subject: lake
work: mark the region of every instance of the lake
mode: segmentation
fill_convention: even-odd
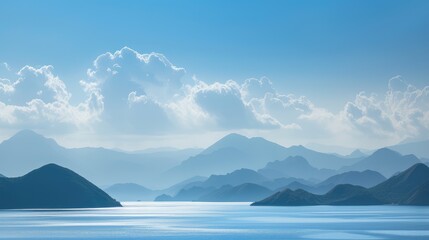
[[[220,239],[224,240],[231,239],[379,239],[429,239],[429,207],[399,206],[323,206],[301,207],[250,207],[248,203],[208,203],[186,202],[124,202],[124,208],[43,210],[0,210],[0,239],[102,239],[207,239],[211,240]]]

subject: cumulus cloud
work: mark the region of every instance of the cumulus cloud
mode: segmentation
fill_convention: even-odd
[[[25,66],[15,74],[16,80],[2,79],[0,85],[1,92],[0,93],[0,124],[20,128],[50,128],[51,126],[66,125],[80,126],[89,122],[95,118],[90,106],[90,98],[86,101],[73,107],[69,102],[71,96],[64,82],[57,76],[53,72],[53,66],[43,66],[39,68],[35,68],[30,66]]]
[[[170,132],[174,130],[202,128],[207,129],[230,129],[278,127],[278,123],[271,117],[259,114],[243,100],[241,85],[231,80],[224,83],[218,83],[208,84],[196,79],[190,84],[185,84],[183,80],[186,72],[184,68],[173,65],[164,55],[158,53],[142,54],[126,47],[114,53],[106,53],[97,57],[92,68],[87,71],[89,80],[82,83],[89,89],[102,95],[103,97],[100,103],[104,108],[102,118],[109,127],[115,126],[119,131],[150,133]]]
[[[87,71],[87,77],[79,82],[86,97],[79,100],[73,100],[79,104],[70,104],[73,94],[67,89],[67,84],[54,73],[54,68],[50,65],[37,68],[28,65],[15,72],[8,64],[1,64],[0,69],[0,125],[20,128],[91,127],[96,131],[115,133],[157,134],[189,131],[254,129],[259,130],[279,130],[290,131],[305,137],[321,137],[331,140],[346,139],[393,139],[397,141],[408,138],[419,139],[429,135],[429,86],[419,89],[409,84],[400,77],[392,78],[388,83],[386,94],[379,96],[362,92],[357,94],[354,100],[346,103],[340,112],[332,112],[322,106],[318,106],[307,97],[279,92],[272,81],[266,77],[247,79],[241,82],[232,80],[208,83],[194,77],[190,79],[184,68],[176,66],[163,55],[158,53],[141,54],[127,46],[113,53],[107,52],[97,57]]]
[[[175,128],[177,124],[169,116],[167,104],[175,98],[180,92],[182,85],[181,79],[185,73],[185,69],[174,66],[164,55],[157,53],[141,54],[127,47],[125,47],[120,50],[113,53],[108,52],[97,57],[92,66],[87,72],[88,80],[81,82],[87,91],[99,96],[97,105],[103,108],[102,112],[100,116],[103,121],[101,127],[121,132],[150,133],[168,132]]]
[[[271,117],[255,112],[253,108],[243,100],[241,86],[235,81],[230,80],[222,84],[218,82],[211,84],[207,84],[201,81],[196,84],[195,86],[191,87],[189,93],[191,98],[210,119],[219,127],[225,129],[256,128],[267,128],[278,127],[278,123]]]
[[[355,100],[346,104],[342,113],[346,120],[350,122],[355,128],[365,134],[369,134],[373,136],[384,137],[394,137],[398,139],[403,139],[412,138],[417,139],[427,135],[429,128],[428,122],[429,102],[429,86],[419,89],[409,84],[399,76],[389,79],[388,89],[384,97],[379,100],[375,94],[368,95],[362,92],[357,95]]]

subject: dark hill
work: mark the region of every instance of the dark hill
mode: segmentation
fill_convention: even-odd
[[[424,188],[429,180],[429,167],[424,164],[420,163],[414,165],[406,170],[392,177],[380,184],[370,189],[375,195],[379,198],[384,200],[389,203],[400,204],[406,204],[412,196],[418,192],[421,194],[425,192]],[[429,198],[427,198],[425,202],[429,205]]]
[[[338,185],[324,195],[318,195],[310,193],[300,189],[295,191],[288,189],[277,193],[261,201],[253,203],[254,206],[267,205],[279,206],[302,205],[372,205],[387,204],[410,205],[429,205],[429,167],[420,163],[414,165],[406,170],[369,189],[363,187],[346,184]]]
[[[0,209],[44,208],[87,208],[110,207],[117,207],[121,205],[107,194],[90,182],[84,178],[70,170],[54,164],[48,164],[21,177],[13,178],[0,178]]]

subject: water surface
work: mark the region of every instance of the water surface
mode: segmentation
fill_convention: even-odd
[[[391,206],[323,206],[301,207],[250,207],[248,203],[207,203],[185,202],[125,202],[123,208],[44,210],[0,210],[0,239],[107,239],[201,239],[306,239],[429,239],[429,207]]]

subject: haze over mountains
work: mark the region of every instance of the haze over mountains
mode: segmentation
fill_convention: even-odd
[[[386,180],[384,176],[377,172],[369,170],[362,171],[364,172],[353,171],[347,172],[332,176],[325,180],[316,184],[307,184],[300,182],[296,181],[286,185],[282,186],[281,190],[287,189],[294,190],[301,189],[314,194],[325,194],[336,186],[343,184],[348,184],[365,187],[367,188],[372,187]]]
[[[278,206],[317,205],[373,205],[388,204],[411,205],[429,205],[429,191],[427,187],[429,186],[429,167],[421,163],[412,166],[406,170],[373,187],[368,189],[363,187],[349,184],[344,184],[338,185],[324,195],[318,195],[310,193],[304,190],[300,189],[294,191],[289,189],[279,192],[265,199],[253,203],[254,206],[265,206],[269,205]]]
[[[429,158],[429,140],[424,140],[426,141],[413,142],[403,143],[392,146],[387,147],[404,155],[407,155],[412,154],[420,158]]]
[[[164,152],[158,154],[153,152],[147,153],[128,153],[101,148],[75,148],[71,149],[65,148],[57,144],[53,139],[49,139],[29,130],[23,130],[0,144],[0,155],[2,156],[0,170],[4,174],[8,176],[19,176],[27,172],[44,165],[52,162],[72,169],[89,178],[93,182],[99,185],[109,185],[124,182],[142,183],[154,187],[167,186],[176,181],[174,180],[165,183],[157,179],[160,173],[180,163],[180,161],[186,159],[191,154],[195,154],[195,149],[188,152],[184,150]]]
[[[292,146],[287,148],[259,137],[254,138],[250,138],[237,134],[229,134],[215,143],[199,154],[184,161],[178,166],[167,172],[170,176],[182,178],[187,178],[193,175],[199,175],[222,174],[233,171],[240,168],[259,169],[263,167],[268,163],[272,161],[284,159],[289,156],[302,156],[313,166],[317,168],[323,168],[338,169],[343,166],[350,165],[360,160],[357,158],[344,158],[331,154],[320,153],[306,148],[302,146]]]
[[[267,163],[265,167],[258,170],[258,173],[270,178],[275,178],[290,177],[307,179],[322,180],[335,174],[337,171],[330,169],[318,169],[310,165],[308,161],[304,158],[300,156],[295,156],[293,157],[289,157],[283,160],[279,160],[272,162]]]
[[[70,149],[60,146],[52,139],[46,138],[32,131],[24,130],[0,144],[1,165],[0,172],[8,176],[18,176],[51,162],[73,169],[98,185],[110,185],[105,190],[114,197],[121,200],[152,200],[157,196],[165,194],[165,199],[209,200],[201,197],[206,194],[212,199],[218,201],[229,199],[252,199],[248,197],[234,195],[249,189],[267,189],[272,192],[288,188],[289,190],[302,189],[311,193],[324,194],[339,184],[351,184],[366,187],[372,187],[385,179],[419,162],[418,158],[413,155],[403,155],[386,148],[380,149],[368,156],[356,150],[348,156],[316,152],[301,146],[284,147],[261,138],[249,138],[236,134],[229,134],[204,150],[193,149],[185,150],[165,149],[164,153],[154,150],[131,153],[100,148],[78,148]],[[246,186],[243,191],[235,191],[237,187],[244,184],[251,184]],[[217,193],[225,197],[213,197]],[[409,149],[413,145],[407,145]]]
[[[389,177],[396,173],[413,165],[420,162],[420,161],[416,156],[412,155],[402,155],[394,151],[387,148],[383,148],[376,151],[371,155],[356,163],[350,166],[343,167],[341,170],[344,171],[356,171],[373,170],[379,172],[385,176]]]

